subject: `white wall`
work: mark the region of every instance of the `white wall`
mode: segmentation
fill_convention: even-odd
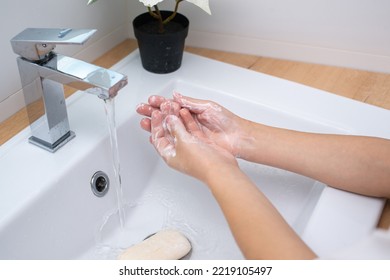
[[[187,41],[188,45],[280,58],[341,66],[390,73],[390,0],[238,0],[210,0],[210,4],[213,15],[210,16],[188,3],[183,4],[181,12],[190,18],[190,33]],[[129,0],[129,12],[132,17],[144,10],[143,6],[135,0]],[[167,0],[163,7],[172,7],[173,0]]]
[[[0,80],[0,122],[7,118],[24,106],[24,100],[22,94],[16,60],[17,55],[13,53],[10,43],[11,38],[26,28],[30,27],[77,28],[91,28],[98,29],[98,31],[85,46],[75,46],[57,47],[56,51],[90,61],[94,59],[128,37],[128,16],[126,8],[127,4],[127,0],[101,0],[91,6],[86,6],[87,0],[64,0],[60,1],[46,0],[22,0],[18,1],[10,0],[4,0],[1,2],[0,15],[0,52],[2,57],[1,61]]]

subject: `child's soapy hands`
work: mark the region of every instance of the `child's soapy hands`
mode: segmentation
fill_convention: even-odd
[[[198,124],[198,128],[203,132],[205,136],[221,147],[227,150],[233,155],[237,157],[241,156],[240,152],[242,144],[250,140],[249,134],[247,133],[249,124],[247,120],[242,119],[216,103],[209,101],[201,100],[183,96],[177,93],[174,93],[173,100],[168,100],[161,96],[151,96],[148,101],[148,104],[140,104],[137,108],[137,112],[145,116],[150,117],[154,111],[159,110],[165,113],[167,112],[166,103],[170,102],[174,108],[170,110],[175,112],[175,116],[180,108],[187,108],[193,116],[194,121]],[[141,120],[141,127],[147,131],[151,130],[150,118],[145,118]]]
[[[189,111],[185,108],[177,111],[172,108],[172,114],[168,114],[162,110],[152,110],[150,122],[151,142],[162,157],[170,167],[196,178],[206,183],[211,176],[215,176],[215,171],[227,170],[225,168],[238,167],[237,162],[233,156],[227,151],[217,145],[205,135]],[[169,106],[177,106],[172,104]]]
[[[158,111],[162,113],[163,120],[167,115],[172,115],[179,116],[179,110],[181,109],[180,105],[172,100],[168,100],[161,96],[154,95],[149,97],[148,104],[142,103],[137,106],[136,111],[140,114],[147,117],[141,120],[140,125],[145,131],[151,132],[151,119],[153,112]]]

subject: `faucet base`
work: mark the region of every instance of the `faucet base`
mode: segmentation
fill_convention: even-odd
[[[53,144],[51,144],[36,137],[32,136],[29,139],[29,143],[33,144],[45,150],[53,153],[55,152],[71,140],[76,136],[74,132],[72,131],[70,131],[67,133],[57,141]]]

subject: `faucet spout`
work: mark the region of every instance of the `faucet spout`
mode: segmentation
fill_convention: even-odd
[[[115,97],[120,89],[127,85],[127,77],[122,74],[73,58],[58,54],[55,54],[48,62],[38,66],[40,68],[41,77],[49,79],[57,82],[95,95],[102,99],[106,99]]]
[[[75,137],[75,133],[70,130],[63,87],[64,85],[93,94],[102,99],[114,98],[123,87],[127,85],[127,77],[122,74],[73,58],[52,52],[56,44],[83,44],[95,31],[84,30],[60,29],[27,29],[13,38],[11,42],[15,52],[21,55],[17,60],[32,134],[28,141],[53,153]],[[46,114],[36,121],[36,114],[33,109],[42,102]],[[33,37],[42,36],[38,40]],[[47,48],[45,52],[41,50]],[[37,54],[34,49],[38,50]],[[46,44],[44,39],[48,41]]]

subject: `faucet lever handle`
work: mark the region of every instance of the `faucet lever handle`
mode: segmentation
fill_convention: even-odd
[[[22,57],[32,61],[38,61],[43,59],[55,48],[57,44],[63,45],[74,44],[82,45],[96,32],[96,29],[75,29],[67,28],[69,29],[47,28],[28,28],[23,31],[10,40],[14,52]]]

